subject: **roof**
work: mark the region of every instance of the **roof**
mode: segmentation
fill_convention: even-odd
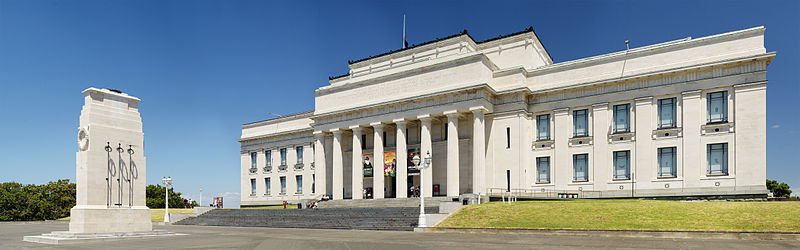
[[[251,125],[253,124],[267,122],[280,119],[297,117],[300,116],[308,114],[313,114],[314,110],[309,110],[311,111],[306,111],[292,114],[280,116],[264,120],[253,122],[243,124],[243,126]]]
[[[462,32],[441,38],[437,38],[433,40],[414,45],[404,48],[396,50],[392,50],[384,53],[356,60],[348,60],[348,64],[351,65],[360,62],[380,57],[415,48],[423,46],[429,44],[465,35],[469,37],[471,40],[475,41],[475,39],[470,35],[465,28]],[[539,39],[534,30],[532,26],[530,26],[524,30],[508,34],[502,35],[492,38],[481,41],[476,41],[476,44],[480,44],[489,42],[505,38],[510,37],[529,32],[532,32],[537,39]],[[349,72],[345,74],[336,76],[329,76],[329,80],[331,80],[343,77],[349,76]],[[548,56],[552,58],[546,48],[544,49]],[[543,48],[545,46],[542,44]]]

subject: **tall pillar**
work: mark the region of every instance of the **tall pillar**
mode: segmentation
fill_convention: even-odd
[[[421,120],[421,138],[420,153],[420,157],[423,161],[429,152],[432,158],[435,157],[432,149],[431,132],[431,125],[432,117],[428,114],[417,117]],[[424,181],[421,182],[426,184],[421,187],[423,195],[423,197],[432,197],[432,185],[433,181],[432,174],[433,163],[431,161],[431,165],[421,171],[424,178]]]
[[[374,158],[373,163],[373,199],[381,199],[385,197],[384,186],[384,155],[383,140],[386,139],[382,137],[384,125],[379,122],[370,124],[374,129],[374,141],[373,145],[374,150],[373,157]]]
[[[343,158],[341,141],[342,139],[342,132],[339,128],[331,130],[333,134],[333,153],[332,184],[332,193],[333,199],[343,199]]]
[[[473,114],[473,135],[472,139],[473,149],[473,193],[477,193],[486,194],[484,182],[485,182],[485,140],[484,115],[485,109],[482,107],[470,108]]]
[[[396,124],[396,159],[397,163],[396,168],[396,198],[405,198],[408,196],[407,191],[408,193],[407,162],[408,162],[407,157],[408,157],[407,148],[406,134],[407,122],[405,119],[397,119],[392,121]]]
[[[447,128],[447,176],[447,196],[452,197],[456,197],[460,194],[459,185],[459,154],[458,121],[459,115],[457,110],[444,112],[448,119]]]
[[[315,181],[314,179],[316,190],[316,194],[330,194],[330,190],[327,190],[326,179],[327,179],[326,172],[326,160],[324,144],[324,140],[325,136],[322,131],[315,131],[314,134],[315,141],[314,152],[314,165]],[[271,181],[275,184],[275,179]]]
[[[363,190],[363,173],[362,150],[362,143],[361,138],[362,132],[362,128],[358,126],[351,126],[350,128],[353,132],[352,155],[352,199],[362,199],[363,195],[362,188]]]

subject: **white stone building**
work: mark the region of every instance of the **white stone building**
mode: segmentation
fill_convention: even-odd
[[[764,48],[764,26],[699,38],[687,38],[555,64],[532,28],[478,43],[466,32],[349,63],[350,73],[329,79],[330,84],[315,90],[315,110],[243,125],[241,141],[241,180],[242,206],[270,204],[329,195],[336,199],[408,197],[410,185],[420,185],[419,175],[407,169],[409,153],[432,154],[432,167],[425,170],[424,196],[456,196],[469,193],[494,196],[511,193],[519,196],[547,198],[569,195],[585,198],[717,196],[766,197],[766,68],[776,54]],[[395,167],[380,172],[384,159],[397,161]],[[376,167],[364,172],[364,156]]]

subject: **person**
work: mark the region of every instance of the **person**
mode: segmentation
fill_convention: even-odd
[[[289,204],[285,201],[284,200],[282,204],[284,209],[286,209],[286,206]]]

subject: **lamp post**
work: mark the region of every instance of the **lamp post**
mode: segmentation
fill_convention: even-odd
[[[164,177],[166,178],[162,178],[162,182],[165,186],[165,210],[164,221],[165,223],[169,223],[170,222],[168,208],[168,196],[169,192],[168,191],[168,187],[172,185],[172,181],[171,177]]]
[[[422,191],[425,187],[424,178],[424,169],[430,166],[432,159],[429,152],[427,152],[423,163],[420,158],[419,155],[415,155],[412,161],[415,166],[420,170],[420,186],[419,190],[420,194],[420,213],[418,223],[418,227],[426,227],[426,218],[424,208],[425,210],[424,201],[424,196]]]

